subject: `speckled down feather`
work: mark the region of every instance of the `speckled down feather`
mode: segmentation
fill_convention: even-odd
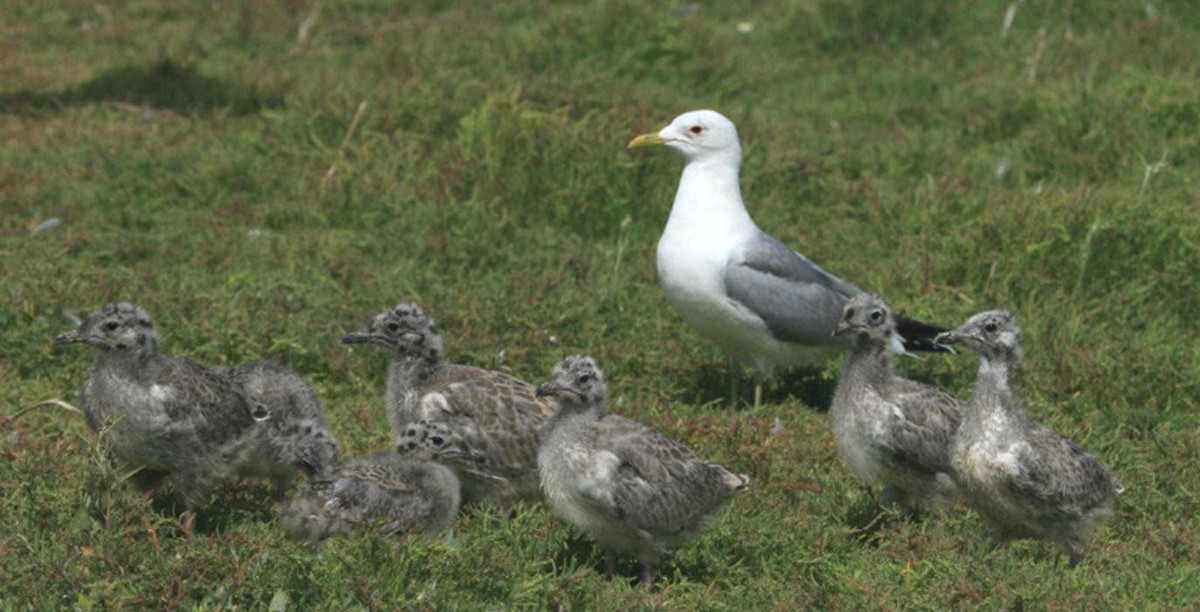
[[[1018,389],[1011,380],[1022,360],[1021,334],[1015,316],[1005,311],[989,311],[975,315],[956,330],[940,335],[938,342],[962,343],[980,356],[980,367],[973,394],[952,447],[951,460],[957,482],[969,504],[991,525],[989,531],[998,545],[1010,539],[1033,538],[1049,541],[1069,556],[1070,566],[1078,565],[1091,534],[1111,516],[1114,498],[1125,488],[1096,457],[1069,439],[1032,420],[1025,411]]]
[[[607,388],[602,374],[590,357],[572,356],[561,362],[538,392],[559,398],[563,408],[546,427],[538,461],[541,480],[548,504],[558,517],[592,535],[608,551],[610,574],[618,551],[635,555],[642,564],[644,581],[651,582],[656,564],[667,551],[680,547],[701,534],[713,521],[719,508],[733,496],[749,487],[749,478],[696,457],[688,448],[653,429],[621,416],[606,414]]]
[[[423,456],[453,468],[459,474],[468,474],[473,481],[494,482],[496,487],[505,487],[510,479],[527,476],[527,470],[505,472],[493,464],[489,466],[486,460],[486,455],[482,450],[475,448],[446,422],[435,422],[421,420],[407,425],[397,440],[397,453],[402,456]]]
[[[486,459],[469,470],[456,467],[462,481],[464,498],[469,501],[494,500],[503,507],[517,499],[540,499],[536,467],[540,428],[557,411],[553,400],[537,397],[533,386],[505,373],[445,362],[442,336],[432,318],[415,305],[403,304],[376,316],[368,327],[342,339],[347,343],[369,342],[393,352],[387,383],[387,408],[389,422],[395,436],[400,437],[408,424],[420,421],[443,424],[458,435],[466,446],[483,454]]]
[[[961,402],[938,388],[894,375],[895,355],[904,353],[902,341],[898,336],[894,314],[878,295],[860,294],[848,300],[835,334],[852,338],[853,344],[834,393],[831,409],[834,437],[840,453],[852,470],[869,485],[884,486],[884,503],[895,502],[912,511],[923,509],[944,512],[957,500],[958,494],[950,473],[950,444],[961,419]]]

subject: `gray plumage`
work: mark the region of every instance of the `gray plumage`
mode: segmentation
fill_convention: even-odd
[[[86,343],[94,348],[95,360],[81,393],[81,403],[89,428],[106,436],[116,457],[143,469],[133,482],[145,492],[153,488],[161,477],[169,475],[185,500],[189,515],[207,502],[209,490],[232,476],[245,459],[256,422],[240,389],[228,379],[189,358],[164,354],[158,351],[158,335],[150,318],[142,308],[128,302],[104,305],[88,316],[77,329],[55,337],[55,345]]]
[[[830,337],[827,331],[837,320],[837,314],[847,299],[862,292],[857,287],[825,271],[821,267],[762,231],[758,231],[741,249],[740,258],[726,267],[724,279],[727,295],[759,315],[772,335],[781,341],[812,346],[845,345],[842,339]]]
[[[343,464],[313,478],[281,511],[283,524],[293,538],[320,543],[327,538],[369,529],[381,534],[408,533],[436,534],[448,526],[457,513],[460,501],[460,489],[457,477],[450,468],[430,460],[430,453],[418,452],[402,456],[392,453],[380,453]]]
[[[990,523],[990,530],[996,544],[1019,537],[1048,540],[1069,556],[1071,568],[1078,564],[1091,533],[1111,516],[1114,497],[1125,490],[1104,464],[1073,441],[1032,420],[1025,411],[1021,397],[1012,379],[1022,361],[1021,334],[1015,316],[1005,311],[987,311],[974,316],[956,330],[939,335],[938,342],[962,343],[981,357],[975,389],[952,447],[951,460],[957,482],[969,504]]]
[[[376,316],[368,327],[343,338],[344,343],[372,343],[392,352],[387,384],[387,409],[389,424],[398,440],[408,425],[420,421],[442,424],[460,436],[466,446],[482,454],[486,459],[468,470],[455,466],[462,483],[464,499],[469,501],[492,500],[505,509],[510,502],[521,499],[540,500],[536,466],[540,428],[557,410],[554,401],[537,397],[533,386],[507,374],[480,368],[446,363],[442,336],[433,319],[414,304],[403,304]]]
[[[696,457],[688,448],[651,428],[624,417],[607,413],[607,387],[603,376],[591,357],[572,355],[556,366],[549,380],[538,389],[539,394],[557,397],[562,405],[557,415],[547,424],[537,460],[547,503],[558,517],[592,535],[606,551],[610,577],[615,568],[616,553],[631,553],[641,562],[643,582],[651,583],[658,560],[668,551],[682,546],[702,533],[711,524],[722,504],[749,487],[750,478]]]
[[[255,430],[248,454],[238,471],[243,475],[270,479],[275,483],[277,496],[282,496],[295,476],[302,472],[310,477],[321,474],[337,464],[338,450],[335,437],[327,425],[321,404],[314,390],[291,368],[272,361],[254,361],[221,371],[243,392],[256,419]]]
[[[753,367],[760,381],[770,378],[774,368],[814,364],[849,346],[849,341],[829,335],[840,318],[846,299],[863,292],[852,284],[825,271],[822,267],[763,232],[748,214],[740,193],[739,174],[742,155],[736,126],[727,118],[712,109],[687,112],[658,132],[639,136],[629,143],[630,148],[662,144],[683,154],[687,159],[668,220],[657,247],[657,272],[668,301],[695,331],[718,346],[733,361]],[[910,350],[939,350],[927,340],[943,329],[898,316],[898,324]],[[761,383],[756,389],[756,405],[761,394]]]
[[[852,470],[869,485],[883,485],[884,503],[895,502],[912,511],[927,509],[942,513],[956,501],[957,492],[950,474],[950,446],[961,419],[961,403],[954,397],[935,387],[895,375],[895,356],[904,352],[893,313],[879,296],[861,293],[846,302],[843,316],[834,333],[852,340],[853,344],[834,393],[831,409],[834,437],[840,453]]]

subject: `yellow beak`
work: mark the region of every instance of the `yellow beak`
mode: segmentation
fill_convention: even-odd
[[[647,134],[639,135],[629,142],[627,146],[629,149],[633,149],[656,145],[660,145],[669,141],[656,133],[649,133]]]

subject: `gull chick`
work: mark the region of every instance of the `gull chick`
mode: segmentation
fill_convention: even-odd
[[[990,524],[990,532],[996,546],[1010,539],[1027,538],[1047,540],[1068,555],[1071,568],[1078,564],[1092,532],[1111,516],[1114,498],[1125,490],[1104,464],[1073,441],[1032,420],[1025,411],[1020,394],[1012,379],[1023,359],[1021,333],[1014,315],[1006,311],[990,311],[976,314],[957,329],[940,335],[937,342],[960,343],[979,355],[980,366],[973,394],[950,452],[955,479],[969,504]]]
[[[960,402],[954,397],[935,387],[895,375],[895,356],[904,352],[894,314],[880,297],[861,293],[848,300],[834,334],[852,339],[852,345],[834,394],[831,409],[834,437],[840,453],[853,472],[869,485],[883,485],[883,502],[897,504],[913,512],[924,509],[940,512],[948,509],[958,497],[950,472],[950,445],[961,419]]]
[[[742,156],[737,129],[729,119],[711,109],[683,113],[659,132],[638,136],[629,143],[629,149],[662,144],[683,154],[686,160],[671,212],[657,248],[657,273],[667,298],[686,323],[725,352],[731,363],[753,366],[756,374],[755,407],[760,404],[762,382],[771,378],[774,368],[816,364],[850,345],[848,338],[829,335],[840,319],[845,301],[863,291],[829,272],[761,230],[747,212],[740,193],[739,174]],[[942,329],[898,315],[897,326],[908,350],[940,350],[929,341]],[[733,387],[730,402],[736,402],[736,372],[732,372]]]
[[[448,526],[457,513],[461,499],[461,485],[455,471],[446,465],[467,466],[483,462],[482,453],[468,449],[460,436],[442,425],[419,421],[409,424],[398,438],[396,454],[380,453],[339,466],[312,479],[309,486],[283,510],[283,522],[293,538],[320,542],[329,537],[373,527],[380,533],[436,533]]]
[[[537,472],[537,452],[540,429],[556,411],[556,403],[550,399],[537,397],[535,387],[505,373],[445,362],[442,336],[434,320],[415,304],[402,304],[376,316],[367,328],[343,337],[343,343],[372,343],[392,353],[387,382],[387,414],[393,434],[398,440],[405,435],[410,424],[422,421],[441,424],[455,432],[467,447],[482,454],[485,459],[468,470],[455,466],[463,485],[463,497],[469,501],[492,500],[504,510],[513,500],[540,500]]]
[[[460,487],[458,479],[450,468],[430,460],[428,453],[415,453],[402,456],[392,453],[377,454],[340,465],[310,480],[309,484],[282,509],[283,525],[294,539],[319,543],[330,537],[349,534],[358,530],[374,529],[378,534],[411,533],[435,534],[447,527],[457,513],[460,500]]]
[[[643,583],[652,584],[658,562],[666,553],[695,539],[709,526],[724,503],[749,487],[749,478],[698,458],[686,447],[651,428],[624,417],[607,413],[607,388],[603,375],[590,357],[572,356],[557,364],[549,380],[538,389],[539,394],[559,398],[561,407],[557,415],[546,425],[537,460],[547,503],[558,517],[593,536],[606,551],[608,577],[614,573],[617,553],[633,554],[641,563]]]
[[[159,352],[157,331],[149,315],[137,305],[125,302],[106,304],[90,314],[76,329],[55,337],[54,345],[87,344],[93,348],[94,362],[81,393],[81,405],[89,427],[107,438],[116,457],[142,469],[132,480],[144,493],[151,490],[168,474],[186,502],[185,529],[189,529],[195,510],[207,503],[210,490],[235,475],[245,459],[256,423],[242,391],[229,379],[188,358]]]

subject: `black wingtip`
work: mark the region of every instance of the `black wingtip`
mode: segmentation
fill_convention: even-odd
[[[938,334],[948,331],[948,329],[913,319],[901,314],[897,314],[897,331],[904,339],[904,346],[907,351],[914,352],[957,353],[952,347],[933,341]]]
[[[937,353],[958,354],[952,347],[944,344],[940,344],[927,339],[911,339],[905,338],[904,343],[905,350],[911,352],[928,352]]]

